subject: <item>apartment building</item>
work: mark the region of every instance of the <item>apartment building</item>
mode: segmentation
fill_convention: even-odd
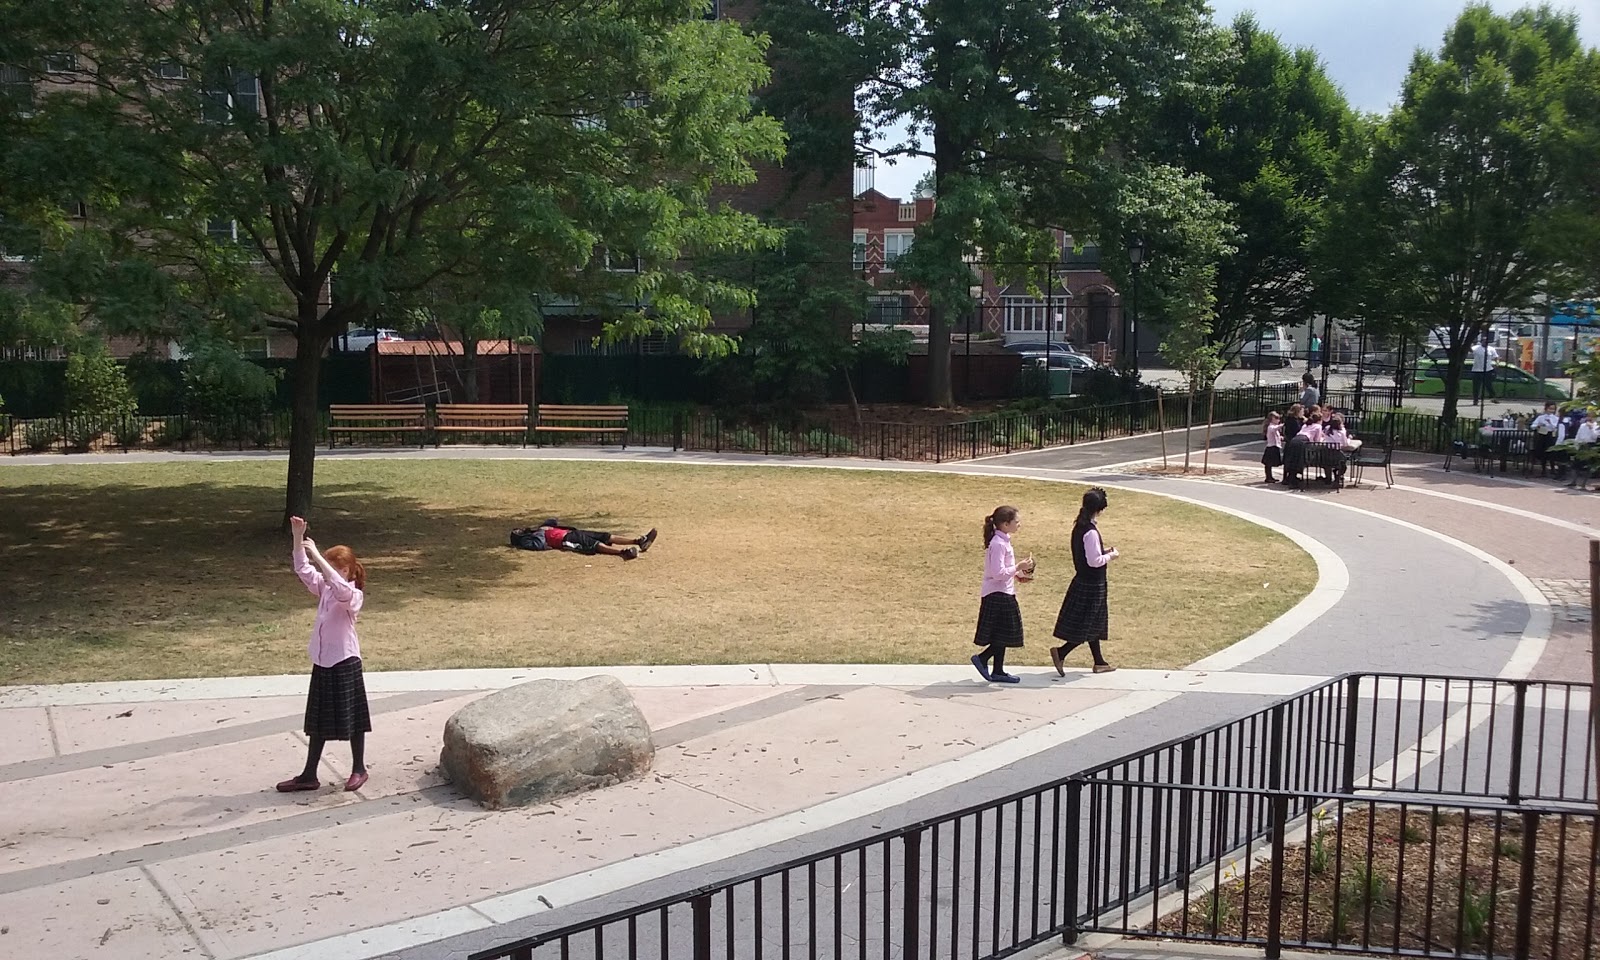
[[[1058,256],[1053,263],[1033,265],[1055,279],[1036,292],[1021,284],[1004,284],[996,276],[1005,270],[995,263],[975,263],[972,293],[978,307],[955,324],[957,334],[996,336],[1007,342],[1065,340],[1104,361],[1113,361],[1123,327],[1123,299],[1110,278],[1100,268],[1100,250],[1093,241],[1080,242],[1064,231],[1055,231]],[[925,336],[929,301],[925,290],[897,278],[896,261],[913,247],[916,228],[932,219],[937,200],[929,195],[906,199],[891,197],[864,183],[854,201],[853,230],[854,266],[873,288],[868,309],[868,323],[903,325]]]

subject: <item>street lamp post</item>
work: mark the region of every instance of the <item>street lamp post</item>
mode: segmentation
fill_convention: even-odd
[[[1132,315],[1125,319],[1122,350],[1124,357],[1131,357],[1131,368],[1125,365],[1125,369],[1131,369],[1130,383],[1130,395],[1134,395],[1138,372],[1138,342],[1136,325],[1138,313],[1138,284],[1139,276],[1146,252],[1143,240],[1136,236],[1127,243],[1127,250],[1132,276]],[[1128,354],[1130,336],[1133,342],[1132,355]]]

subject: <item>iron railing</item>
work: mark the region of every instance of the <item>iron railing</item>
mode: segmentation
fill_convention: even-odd
[[[1594,958],[1593,928],[1572,920],[1552,934],[1547,909],[1555,896],[1565,917],[1584,918],[1596,912],[1593,756],[1579,733],[1588,731],[1589,689],[1581,684],[1381,674],[1338,677],[1251,714],[1034,788],[819,853],[471,954],[471,960],[601,960],[612,957],[708,960],[995,960],[1058,937],[1070,942],[1087,931],[1262,946],[1274,957],[1284,946],[1424,956]],[[1485,857],[1468,857],[1483,830],[1504,841],[1516,823],[1521,861],[1508,844]],[[1361,824],[1400,824],[1407,861],[1374,840],[1376,826],[1354,833]],[[1557,894],[1537,885],[1569,864],[1583,877]],[[1333,926],[1321,928],[1313,904],[1330,888]],[[1453,890],[1460,908],[1448,917],[1437,908]],[[1462,935],[1444,936],[1449,917],[1461,919]],[[1516,860],[1517,885],[1499,883]],[[1416,919],[1405,903],[1432,905]],[[1411,811],[1426,811],[1426,823],[1411,824]],[[1365,895],[1341,893],[1359,880]]]
[[[866,423],[757,423],[710,413],[639,408],[630,413],[626,445],[664,447],[676,450],[944,462],[1136,435],[1184,426],[1188,408],[1177,396],[1158,402],[1152,397],[1134,401],[1028,413],[1005,413],[949,424]],[[280,449],[289,445],[290,415],[286,410],[258,415],[179,414],[160,417],[89,418],[68,416],[18,421],[3,435],[11,453],[73,452],[142,449],[215,450]],[[1257,419],[1292,395],[1292,385],[1217,390],[1214,415],[1217,422]],[[474,435],[470,442],[533,442],[544,445],[592,444],[597,437],[579,433],[553,436],[512,431],[505,434]],[[368,442],[409,440],[415,435],[396,431],[395,435],[367,434]],[[328,415],[323,412],[319,423],[318,444],[327,443]],[[1196,403],[1196,415],[1203,415],[1207,405]]]

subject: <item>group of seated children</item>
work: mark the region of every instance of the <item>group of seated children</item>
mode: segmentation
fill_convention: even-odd
[[[1297,402],[1290,407],[1286,416],[1272,410],[1264,425],[1266,447],[1262,459],[1265,470],[1265,482],[1272,485],[1278,482],[1272,471],[1278,466],[1284,467],[1283,483],[1299,487],[1305,466],[1323,466],[1331,472],[1324,481],[1337,486],[1342,484],[1345,468],[1344,451],[1352,447],[1352,436],[1346,426],[1342,413],[1328,406],[1313,404],[1307,407]]]

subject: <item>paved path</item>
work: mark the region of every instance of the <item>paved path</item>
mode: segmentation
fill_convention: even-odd
[[[0,941],[84,957],[448,957],[861,837],[1040,782],[1247,710],[1348,669],[1520,674],[1535,667],[1552,624],[1548,597],[1473,522],[1437,532],[1400,514],[1411,499],[1446,502],[1452,515],[1523,518],[1487,507],[1396,491],[1338,498],[1104,470],[1151,454],[1149,437],[942,468],[952,472],[1097,482],[1204,502],[1290,531],[1317,556],[1323,582],[1306,602],[1263,633],[1189,671],[1029,674],[1022,688],[988,688],[955,667],[748,667],[620,669],[655,731],[660,751],[654,777],[554,805],[490,816],[457,799],[433,774],[438,730],[447,714],[483,691],[550,671],[458,671],[369,677],[382,736],[373,741],[374,778],[360,794],[324,793],[287,799],[262,790],[302,748],[297,728],[302,676],[1,690],[0,805],[23,812],[0,851]],[[1508,506],[1452,477],[1438,492]],[[694,462],[775,463],[763,457],[680,457]],[[1466,601],[1434,609],[1415,600],[1444,593]],[[342,780],[344,758],[329,750],[326,780]],[[810,462],[796,465],[881,469],[882,463]],[[443,455],[519,456],[522,451],[455,451]],[[607,459],[652,460],[661,452],[630,451]],[[1502,484],[1531,499],[1548,491]],[[1552,526],[1551,545],[1574,531]]]

